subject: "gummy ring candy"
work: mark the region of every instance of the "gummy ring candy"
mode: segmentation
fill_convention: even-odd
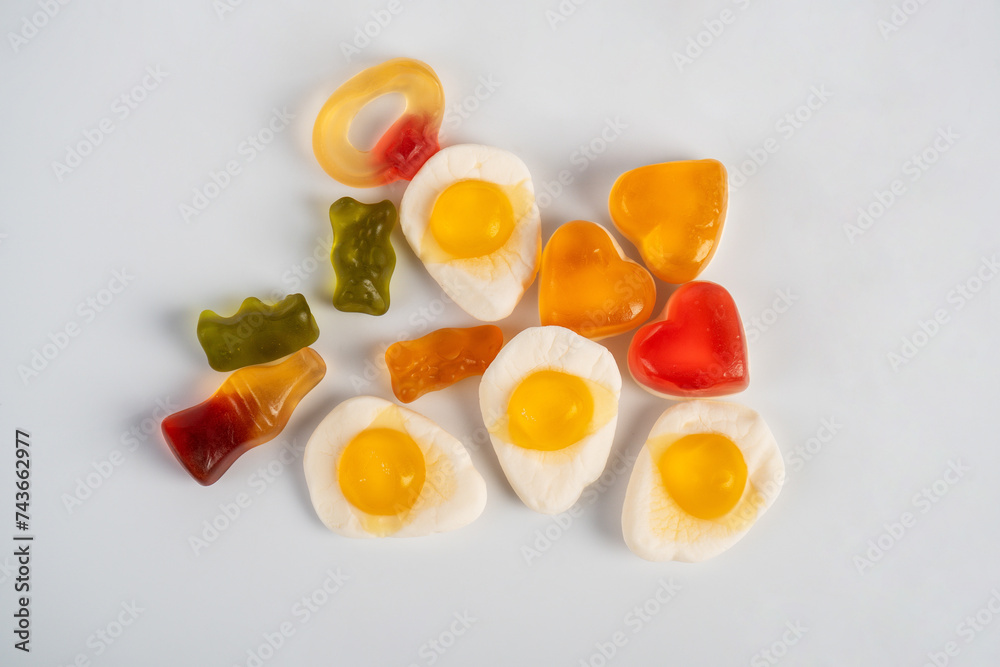
[[[354,187],[373,187],[401,180],[410,180],[428,158],[439,150],[438,134],[444,113],[444,95],[440,81],[431,67],[419,61],[406,58],[397,58],[366,69],[346,82],[332,94],[321,109],[313,128],[313,151],[320,165],[330,176],[346,185]],[[361,151],[351,144],[348,135],[350,124],[361,109],[380,96],[396,92],[403,94],[407,103],[404,111],[370,151]]]

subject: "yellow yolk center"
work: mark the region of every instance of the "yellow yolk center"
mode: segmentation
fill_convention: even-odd
[[[741,450],[727,437],[713,433],[699,433],[685,436],[671,444],[659,458],[658,467],[668,493],[686,513],[701,519],[714,519],[723,516],[733,509],[742,497],[747,481],[747,466]]]
[[[379,516],[392,516],[401,514],[411,509],[419,496],[425,481],[426,469],[423,453],[414,440],[406,433],[391,428],[371,428],[363,431],[353,438],[341,455],[337,469],[339,485],[346,499],[354,506],[366,513]]]
[[[581,440],[587,433],[593,419],[594,409],[594,398],[587,384],[580,377],[559,371],[542,370],[525,377],[514,391],[507,407],[510,434],[514,444],[526,449],[552,451],[565,448]]]
[[[515,222],[512,204],[506,193],[497,184],[475,179],[457,181],[444,190],[435,201],[430,217],[429,226],[431,232],[441,249],[457,258],[472,258],[490,254],[504,245],[511,235]]]

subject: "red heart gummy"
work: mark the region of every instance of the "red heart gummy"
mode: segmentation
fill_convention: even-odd
[[[655,394],[682,397],[708,397],[726,395],[744,390],[749,385],[748,356],[744,332],[736,305],[730,294],[720,285],[705,281],[695,281],[683,285],[671,295],[660,320],[644,325],[636,332],[628,351],[628,365],[633,378],[644,388]]]

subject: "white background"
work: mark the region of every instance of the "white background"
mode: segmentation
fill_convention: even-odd
[[[32,436],[32,654],[13,650],[12,546],[0,549],[2,664],[67,665],[81,656],[95,665],[242,665],[286,621],[295,631],[264,665],[445,665],[601,665],[597,644],[625,636],[609,665],[764,665],[771,646],[787,665],[921,665],[954,640],[952,665],[990,665],[1000,651],[1000,619],[971,632],[963,619],[986,608],[1000,582],[996,387],[999,281],[975,283],[982,261],[1000,251],[995,205],[1000,11],[992,1],[908,2],[892,31],[893,2],[618,2],[556,3],[409,2],[352,58],[342,51],[387,3],[246,2],[222,14],[211,2],[72,2],[43,23],[36,2],[15,0],[0,9],[3,159],[0,199],[0,283],[4,285],[0,414],[4,452],[2,541],[13,536],[14,428]],[[738,179],[719,252],[702,276],[731,290],[751,337],[751,388],[735,399],[761,412],[779,440],[790,473],[783,494],[743,541],[716,559],[696,565],[642,562],[623,543],[619,519],[628,475],[618,476],[564,529],[525,508],[511,492],[490,446],[473,446],[472,457],[488,483],[489,500],[482,518],[458,532],[421,539],[352,541],[328,533],[311,509],[298,456],[269,484],[257,474],[286,447],[300,447],[330,408],[359,391],[391,398],[386,373],[370,371],[385,344],[439,327],[473,323],[442,295],[397,232],[391,311],[382,318],[336,312],[329,303],[328,205],[342,195],[398,201],[403,186],[355,192],[324,175],[307,143],[318,106],[340,83],[367,66],[399,55],[425,60],[440,74],[449,106],[445,143],[473,141],[509,149],[527,162],[539,193],[566,168],[574,182],[543,211],[544,237],[568,219],[585,218],[610,226],[605,200],[616,175],[638,165],[677,159],[718,157]],[[330,366],[326,380],[304,400],[280,438],[245,455],[213,487],[201,488],[175,462],[158,434],[157,400],[179,410],[207,398],[225,376],[209,369],[195,337],[196,314],[205,307],[229,314],[245,296],[305,292],[323,332],[315,346]],[[470,443],[480,423],[474,378],[411,405]],[[612,458],[634,456],[666,403],[626,381]],[[242,171],[189,223],[178,212],[231,159]],[[206,548],[196,554],[189,541],[242,492],[253,502]],[[275,107],[296,115],[291,126],[248,162],[240,144],[266,126]],[[107,117],[114,130],[67,175],[53,166]],[[306,623],[293,609],[338,569],[350,578]],[[71,323],[80,329],[38,375],[22,379],[19,369]],[[850,238],[850,227],[897,178],[905,190],[867,230]],[[147,66],[167,75],[125,118],[115,101],[141,84]],[[637,627],[630,613],[654,596],[663,577],[682,590]],[[65,503],[116,450],[123,461],[81,504]],[[502,327],[508,337],[537,322],[535,287]],[[99,314],[84,313],[120,269],[135,277]],[[463,611],[477,619],[441,656],[429,648]],[[97,638],[132,601],[143,611],[110,645]],[[578,153],[616,119],[626,127],[590,162]],[[547,530],[558,539],[529,564],[524,552]],[[898,540],[886,532],[906,511],[916,520]],[[780,289],[795,297],[785,314],[768,313]],[[951,462],[971,468],[953,486],[941,481]],[[777,148],[760,168],[748,161],[770,139]],[[927,505],[913,497],[936,482],[943,495]],[[630,337],[607,341],[621,364]],[[153,430],[131,451],[124,434]],[[980,289],[970,301],[953,290],[967,283]],[[925,151],[935,161],[923,171],[911,160]],[[905,338],[920,346],[900,363]],[[787,623],[808,629],[792,642]],[[453,104],[476,109],[462,119]]]

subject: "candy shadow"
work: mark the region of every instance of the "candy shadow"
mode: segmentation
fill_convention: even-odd
[[[194,383],[185,382],[182,390],[168,392],[165,397],[158,397],[171,411],[165,415],[163,409],[154,409],[159,407],[156,398],[149,399],[145,410],[137,411],[129,421],[125,431],[137,427],[145,437],[134,436],[139,439],[139,444],[134,453],[157,460],[152,465],[171,470],[179,477],[191,479],[184,467],[177,459],[163,435],[161,427],[163,418],[169,415],[194,406],[208,399],[229,375],[211,370],[206,363],[206,369]],[[147,429],[147,419],[156,423],[152,429]]]
[[[296,462],[290,465],[296,469],[294,477],[294,492],[305,513],[316,525],[326,528],[314,509],[305,477],[304,468],[302,461],[305,445],[320,423],[334,407],[353,396],[332,394],[325,394],[312,401],[313,405],[303,412],[296,411],[292,416],[290,423],[280,436],[302,447],[302,451],[297,454]]]
[[[315,121],[326,100],[344,81],[338,81],[331,79],[318,82],[313,87],[300,97],[293,107],[295,116],[291,123],[291,133],[296,151],[311,164],[322,171],[314,156],[312,145],[312,137]]]
[[[176,308],[168,310],[163,316],[158,327],[182,348],[187,358],[193,363],[206,364],[205,354],[198,341],[197,334],[197,321],[202,309],[182,308]]]
[[[510,485],[498,459],[482,417],[478,397],[480,377],[466,379],[444,390],[461,395],[463,424],[461,434],[455,434],[469,450],[476,467],[487,481],[488,497],[497,489],[501,489],[506,499],[519,505],[523,504]]]
[[[313,196],[307,201],[310,218],[314,223],[305,245],[302,249],[301,258],[297,265],[300,271],[304,271],[315,263],[315,268],[303,279],[293,272],[294,276],[300,278],[304,284],[300,285],[298,289],[306,293],[310,300],[321,301],[326,304],[332,304],[335,286],[335,276],[332,265],[331,252],[333,237],[329,214],[330,208],[334,200]],[[324,239],[323,244],[319,243],[318,239]]]
[[[139,440],[139,445],[134,451],[142,456],[149,456],[161,462],[153,465],[165,466],[186,478],[190,477],[173,454],[162,434],[161,427],[162,419],[168,415],[206,401],[229,374],[216,372],[208,366],[204,352],[197,340],[196,325],[201,309],[175,308],[167,311],[160,319],[159,326],[183,351],[184,358],[176,361],[181,364],[188,364],[204,370],[198,374],[196,381],[185,381],[180,389],[170,391],[163,395],[136,399],[144,408],[135,410],[123,426],[123,432],[138,429],[142,435],[131,434]],[[148,419],[155,422],[155,428],[149,429]],[[166,407],[160,407],[159,400]],[[127,456],[132,454],[126,449]]]
[[[663,411],[674,404],[674,402],[649,396],[635,419],[626,425],[619,421],[605,476],[610,470],[615,476],[608,486],[602,490],[592,512],[599,531],[609,539],[624,544],[621,520],[625,494],[635,461],[644,444],[653,424]],[[614,474],[614,463],[619,460],[626,462],[621,473]],[[595,484],[602,484],[599,479]]]

